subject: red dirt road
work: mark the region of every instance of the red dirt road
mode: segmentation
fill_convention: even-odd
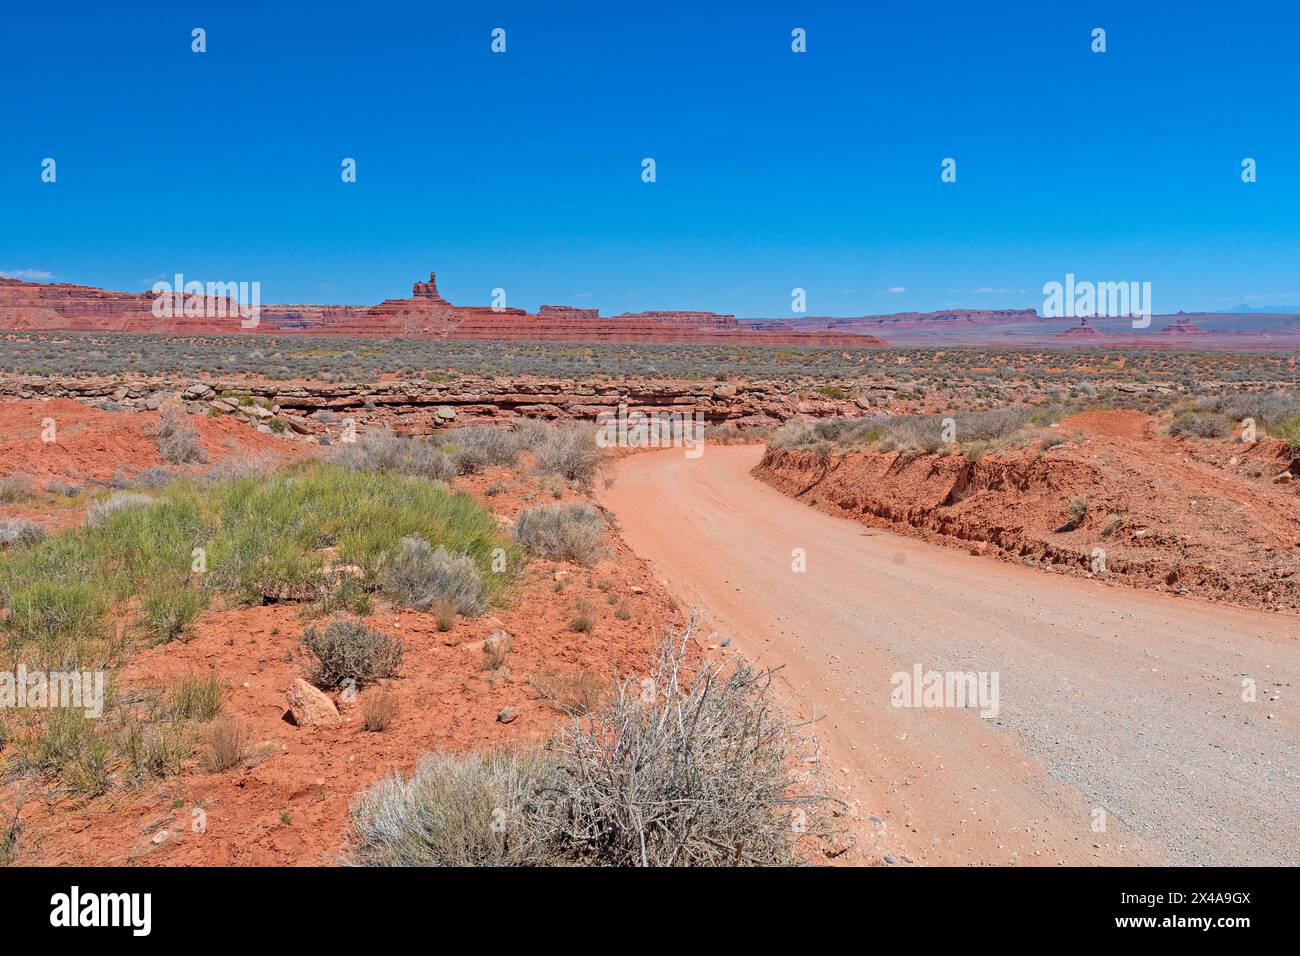
[[[1061,576],[976,557],[832,517],[788,498],[749,475],[763,453],[760,446],[709,446],[698,460],[673,449],[630,456],[618,462],[616,483],[602,495],[629,546],[652,564],[678,598],[702,610],[705,642],[716,645],[731,636],[735,648],[765,666],[780,666],[796,706],[818,716],[827,778],[853,806],[859,845],[850,862],[889,861],[943,864],[1300,864],[1300,617],[1236,609]],[[987,672],[998,676],[998,714],[982,719],[976,709],[894,707],[890,676],[917,666],[941,672]],[[794,548],[806,554],[806,572],[793,571]],[[1242,700],[1246,681],[1254,681],[1254,703]]]

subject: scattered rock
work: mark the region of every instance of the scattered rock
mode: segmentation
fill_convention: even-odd
[[[515,720],[517,715],[514,707],[510,706],[505,706],[498,714],[496,720],[501,723],[507,724]]]
[[[492,631],[482,643],[483,650],[485,654],[503,655],[512,649],[512,641],[510,635],[502,629],[498,628]]]
[[[327,695],[317,688],[298,677],[288,692],[288,702],[291,715],[296,724],[303,727],[323,725],[333,725],[341,722],[341,717],[335,704]]]

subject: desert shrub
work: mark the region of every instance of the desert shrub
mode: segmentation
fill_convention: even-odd
[[[594,564],[604,554],[603,539],[606,523],[598,511],[584,504],[571,503],[538,506],[526,510],[519,515],[513,530],[513,537],[536,555],[555,560],[567,560],[586,565]]]
[[[1271,430],[1273,426],[1300,414],[1300,392],[1237,392],[1198,400],[1197,411],[1222,413],[1238,421],[1249,418]]]
[[[541,433],[532,446],[535,460],[535,469],[539,475],[554,475],[587,487],[605,461],[605,452],[596,444],[596,432],[593,426],[575,423],[552,426]]]
[[[166,696],[167,711],[174,720],[210,721],[220,712],[225,694],[225,688],[214,670],[210,670],[202,677],[190,671],[180,682],[168,689]]]
[[[470,426],[452,431],[439,438],[439,447],[452,457],[458,474],[467,475],[476,473],[485,467],[500,466],[512,466],[518,463],[520,450],[523,446],[521,435],[512,429],[490,426]]]
[[[634,866],[791,864],[803,833],[817,833],[825,800],[810,792],[798,760],[805,743],[795,728],[778,715],[770,699],[770,676],[741,663],[703,666],[689,679],[683,671],[689,628],[681,641],[671,640],[661,649],[650,684],[631,678],[612,687],[613,698],[591,718],[571,720],[545,749],[526,754],[510,752],[459,758],[441,754],[424,759],[410,778],[392,777],[371,788],[353,806],[353,819],[360,838],[354,861],[364,865],[592,865]]]
[[[1268,425],[1270,435],[1287,441],[1293,453],[1300,449],[1300,412],[1289,417]]]
[[[30,480],[22,475],[13,475],[0,478],[0,503],[10,504],[29,499],[34,496],[34,492]]]
[[[487,608],[487,596],[483,574],[472,558],[463,554],[451,555],[441,544],[436,550],[422,537],[415,535],[403,539],[400,550],[383,567],[379,579],[381,589],[406,605],[424,610],[441,601],[448,601],[461,615],[474,616]]]
[[[143,602],[143,617],[145,626],[158,642],[166,642],[180,637],[208,604],[209,592],[195,587],[178,587],[175,582],[164,582],[146,592]]]
[[[209,728],[204,741],[203,763],[210,772],[223,772],[234,768],[249,758],[251,746],[251,731],[246,725],[234,718],[224,717],[214,722]]]
[[[1204,438],[1220,438],[1226,436],[1230,429],[1230,422],[1223,414],[1184,413],[1176,416],[1169,424],[1168,433],[1173,436],[1188,436]]]
[[[0,520],[0,548],[37,544],[47,536],[44,529],[38,524],[29,520],[18,518],[4,520]]]
[[[452,457],[426,440],[400,437],[387,428],[364,433],[354,442],[340,444],[332,447],[327,457],[331,461],[342,465],[351,471],[385,472],[449,482],[457,475],[457,467]]]
[[[16,809],[13,816],[6,821],[0,832],[0,867],[12,865],[18,854],[18,847],[22,828],[19,814]]]
[[[165,466],[153,466],[130,474],[119,472],[106,483],[107,487],[117,490],[129,490],[142,488],[153,489],[158,489],[176,480],[177,474]]]
[[[1073,499],[1068,503],[1066,511],[1069,518],[1071,526],[1076,526],[1082,521],[1089,511],[1090,505],[1089,499],[1085,496],[1080,496]]]
[[[363,728],[369,732],[381,732],[387,728],[398,712],[398,703],[396,695],[384,688],[376,693],[365,694],[362,702],[363,720]]]
[[[499,752],[461,756],[434,754],[423,756],[409,779],[396,775],[380,781],[353,802],[352,817],[359,840],[351,862],[365,866],[526,866],[551,862],[544,829],[539,825],[537,807],[545,798],[545,791],[554,771],[551,761],[540,753]]]
[[[846,400],[851,397],[851,393],[843,387],[832,384],[825,384],[817,387],[813,390],[827,398],[835,400]]]
[[[589,670],[559,673],[548,669],[531,676],[529,683],[547,705],[569,716],[582,716],[592,713],[609,694],[610,688],[608,682]]]
[[[435,618],[435,625],[438,631],[444,633],[451,631],[455,625],[458,613],[456,605],[452,600],[443,599],[434,602],[431,608]]]
[[[99,528],[114,516],[130,509],[146,507],[155,504],[155,499],[143,494],[133,493],[119,493],[90,506],[87,510],[84,521],[86,528]]]
[[[943,439],[944,427],[941,416],[892,416],[885,422],[880,447],[884,450],[931,453],[937,452],[945,446]]]
[[[1033,410],[1018,406],[1009,406],[1001,408],[954,413],[957,440],[963,443],[971,441],[995,441],[1011,437],[1033,418],[1043,423],[1056,417],[1056,409],[1043,409]]]
[[[166,415],[161,418],[156,434],[156,442],[160,456],[165,461],[176,464],[206,461],[206,457],[202,442],[196,429],[189,423],[175,416]]]
[[[20,767],[26,772],[41,773],[59,773],[70,790],[86,796],[96,796],[108,789],[109,766],[114,750],[112,743],[107,737],[98,733],[98,721],[85,715],[84,711],[78,708],[58,707],[45,711],[36,733],[21,735],[16,740]]]
[[[349,680],[360,686],[395,675],[404,654],[401,640],[365,626],[361,621],[337,616],[322,629],[308,627],[301,639],[301,644],[316,660],[310,678],[315,685],[326,689],[337,688]]]
[[[144,726],[138,723],[133,723],[125,736],[122,748],[128,760],[132,780],[137,783],[154,778],[162,778],[180,773],[185,761],[193,754],[194,746],[192,730],[181,723],[165,723],[153,726]]]
[[[259,605],[266,597],[307,601],[341,585],[324,567],[355,566],[361,571],[336,602],[322,601],[322,610],[360,606],[351,598],[364,597],[404,538],[416,535],[453,553],[468,555],[482,572],[490,567],[497,547],[505,551],[508,573],[483,575],[483,599],[493,601],[502,596],[524,564],[524,550],[503,533],[493,515],[469,496],[452,494],[436,482],[304,462],[266,477],[223,482],[174,481],[155,498],[125,492],[91,507],[84,529],[57,532],[30,546],[0,550],[0,590],[11,613],[0,621],[0,641],[26,649],[50,668],[92,659],[102,663],[121,648],[108,619],[111,610],[126,605],[155,637],[175,636],[203,605],[207,595],[221,591]],[[207,571],[199,587],[191,570],[195,546],[206,549]]]
[[[777,715],[770,701],[770,676],[743,664],[703,666],[693,679],[683,673],[689,628],[681,641],[666,641],[659,651],[652,686],[656,692],[647,696],[641,681],[627,680],[614,687],[614,697],[595,720],[569,722],[551,748],[559,760],[558,794],[547,806],[551,838],[564,858],[580,863],[636,866],[778,864],[793,862],[797,838],[791,812],[805,805],[812,812],[820,801],[805,793],[795,765],[802,742],[795,728]]]
[[[822,438],[817,427],[818,423],[810,419],[791,419],[775,431],[768,439],[768,450],[778,452],[809,447]]]
[[[282,460],[267,453],[251,455],[232,455],[218,463],[204,473],[203,480],[214,482],[228,482],[254,478],[269,477],[282,467]]]
[[[579,601],[575,607],[575,614],[571,620],[570,625],[573,631],[590,635],[594,628],[594,619],[591,606],[586,601]]]

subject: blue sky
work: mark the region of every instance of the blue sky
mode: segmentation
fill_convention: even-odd
[[[402,295],[432,268],[453,302],[488,304],[493,287],[505,288],[509,306],[569,303],[603,309],[704,308],[750,316],[789,314],[792,287],[806,288],[809,314],[843,315],[950,307],[1042,306],[1041,285],[1073,271],[1080,279],[1151,282],[1156,312],[1300,301],[1300,15],[1294,3],[1258,3],[744,4],[334,3],[9,4],[0,36],[0,71],[9,104],[0,131],[0,271],[135,291],[179,271],[191,279],[262,282],[262,302],[371,302]],[[1241,183],[1242,157],[1258,160],[1258,183]],[[340,182],[342,158],[357,159],[358,182]],[[1107,53],[1090,52],[1092,28],[1107,29]],[[791,52],[791,29],[806,28],[808,53]],[[191,53],[192,28],[207,29],[207,53]],[[57,183],[40,182],[42,158],[56,158]],[[944,157],[957,159],[957,183],[939,181]],[[490,52],[492,28],[506,29],[507,53]],[[642,158],[656,159],[657,183],[641,182]]]

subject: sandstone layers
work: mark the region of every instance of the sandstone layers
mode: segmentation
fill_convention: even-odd
[[[687,311],[654,311],[601,317],[596,309],[546,305],[535,314],[519,309],[452,305],[439,294],[432,272],[427,282],[415,282],[410,298],[390,299],[373,306],[317,305],[261,305],[254,326],[242,317],[233,298],[199,295],[188,301],[194,308],[174,310],[181,314],[159,318],[154,313],[154,293],[125,293],[67,284],[46,284],[0,279],[0,329],[30,331],[139,332],[178,334],[275,334],[298,333],[341,336],[634,343],[638,342],[861,347],[885,346],[881,339],[848,331],[806,331],[782,327],[754,329],[730,315]]]
[[[829,399],[787,381],[703,381],[639,380],[588,382],[528,377],[465,377],[449,383],[414,380],[368,383],[295,383],[178,379],[144,376],[86,378],[0,377],[0,401],[70,399],[91,405],[129,410],[152,410],[179,405],[187,412],[239,417],[265,430],[314,439],[337,439],[350,421],[360,430],[387,426],[402,434],[428,434],[445,427],[478,423],[505,422],[517,418],[593,420],[603,412],[617,415],[620,404],[630,411],[675,413],[712,424],[730,423],[738,428],[779,424],[796,416],[825,417],[859,413],[870,401]]]

